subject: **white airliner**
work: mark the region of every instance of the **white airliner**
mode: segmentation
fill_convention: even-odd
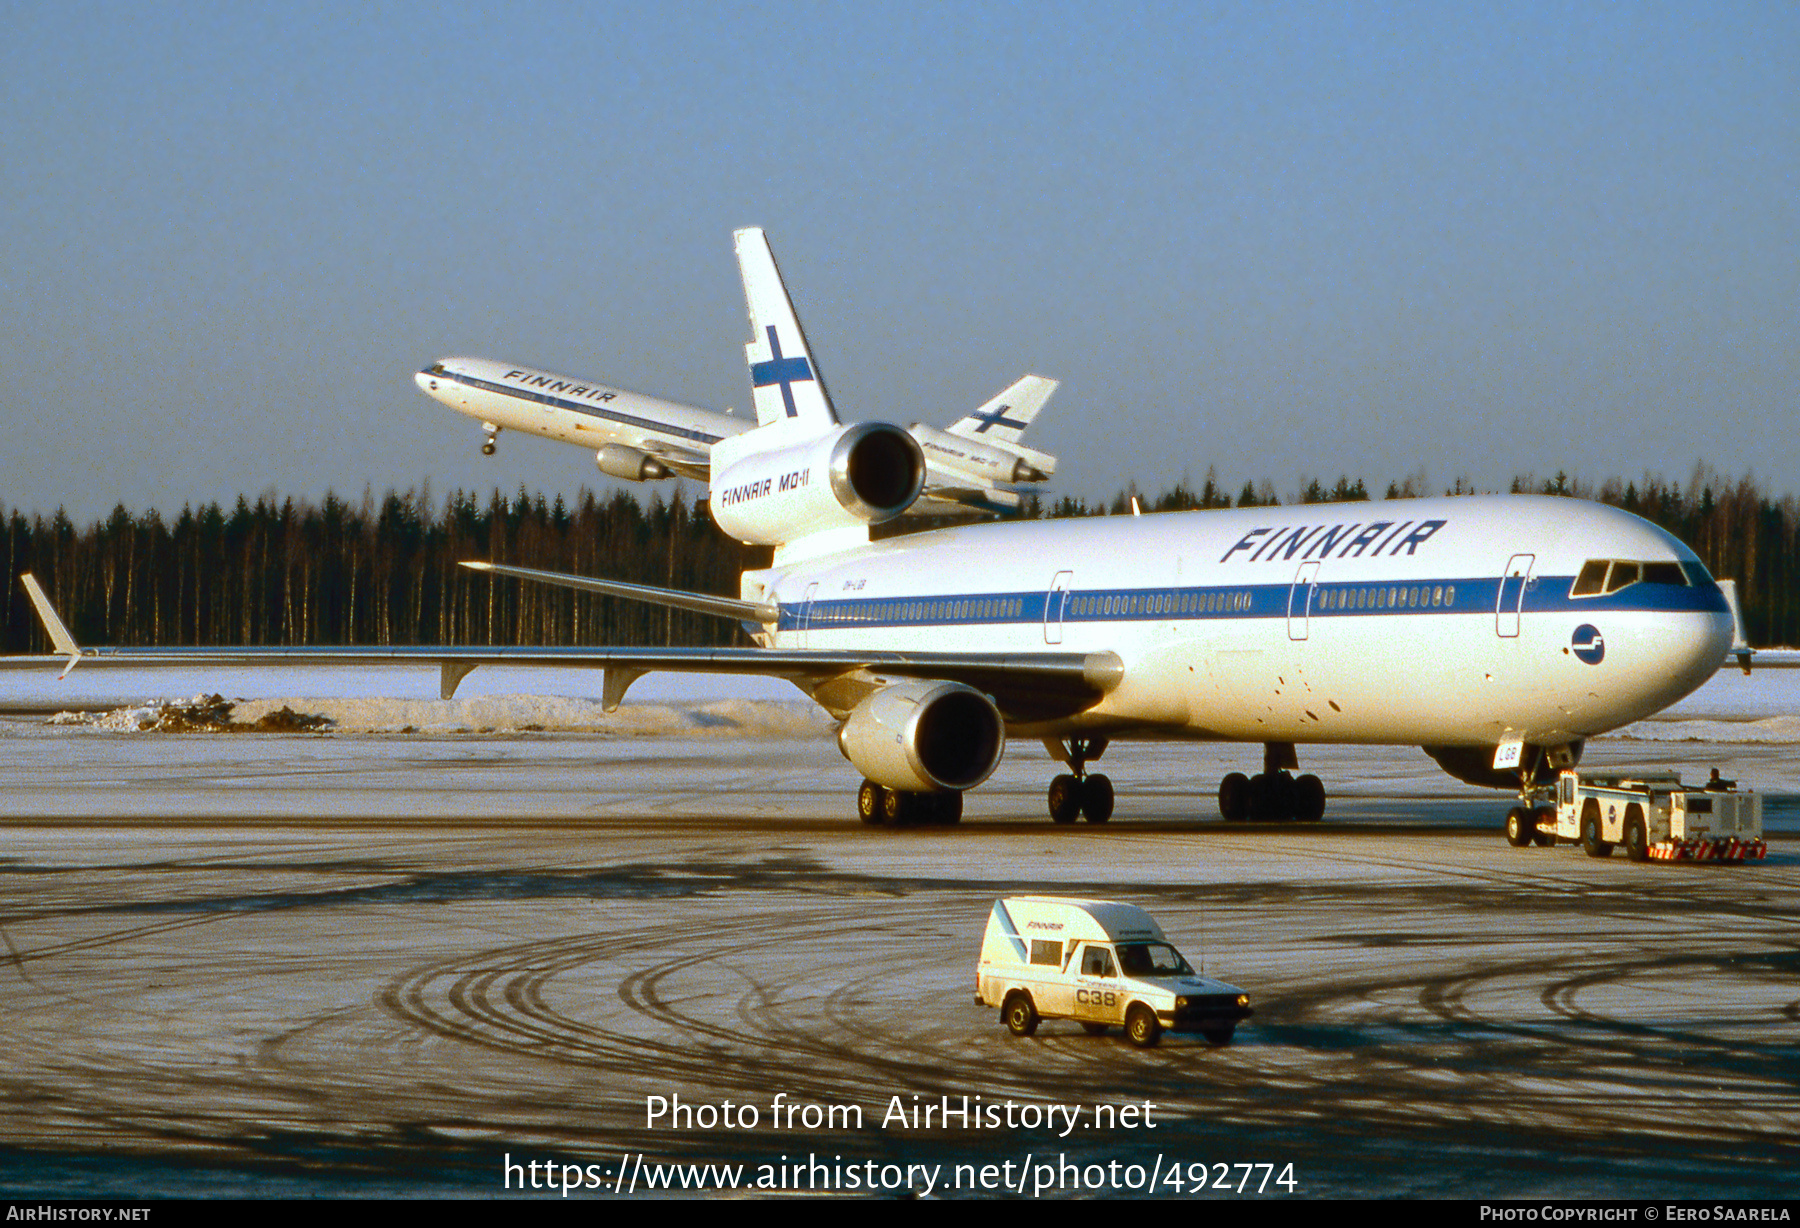
[[[605,669],[604,704],[615,707],[635,679],[652,670],[755,673],[787,678],[839,719],[838,745],[862,778],[857,809],[866,822],[945,822],[961,817],[962,794],[991,776],[1010,737],[1040,741],[1068,770],[1050,782],[1047,805],[1054,820],[1103,822],[1113,814],[1112,782],[1087,768],[1116,739],[1235,741],[1260,749],[1259,771],[1227,775],[1218,792],[1224,817],[1319,819],[1326,803],[1323,783],[1297,771],[1299,746],[1322,743],[1420,746],[1459,780],[1517,791],[1527,807],[1557,768],[1577,761],[1585,740],[1642,718],[1682,698],[1719,670],[1734,633],[1730,606],[1696,556],[1671,535],[1617,508],[1553,497],[1464,497],[971,525],[870,542],[869,526],[905,514],[925,485],[925,456],[915,436],[893,424],[838,422],[761,231],[736,234],[754,338],[747,351],[753,373],[784,362],[779,379],[754,378],[759,425],[711,445],[712,515],[736,539],[776,547],[772,567],[743,574],[738,598],[683,593],[479,561],[468,567],[740,619],[759,647],[728,649],[452,649],[130,652],[88,654],[101,661],[438,661],[446,697],[470,670],[483,664],[562,664]],[[86,660],[59,627],[58,651]]]
[[[597,467],[608,476],[636,482],[679,476],[709,481],[712,446],[767,422],[761,413],[786,414],[790,391],[796,378],[813,379],[807,356],[777,352],[752,368],[753,386],[773,390],[771,399],[758,398],[758,423],[621,389],[593,381],[480,358],[445,357],[416,373],[415,382],[428,396],[484,425],[483,453],[493,455],[500,430],[513,430],[594,450]],[[930,515],[1016,511],[1022,501],[1018,486],[1044,482],[1055,472],[1057,458],[1025,446],[1019,439],[1056,390],[1057,381],[1028,374],[946,430],[915,422],[909,429],[927,457],[925,489],[911,511]]]

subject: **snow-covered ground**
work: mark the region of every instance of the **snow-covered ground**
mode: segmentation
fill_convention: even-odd
[[[156,706],[216,693],[239,702],[232,719],[245,724],[284,707],[330,718],[338,732],[558,730],[608,732],[625,736],[729,733],[798,736],[825,731],[829,720],[791,685],[777,679],[723,675],[657,673],[638,680],[618,714],[605,714],[599,702],[602,680],[600,670],[479,668],[462,682],[455,701],[438,700],[436,670],[415,665],[371,667],[268,667],[219,670],[119,670],[79,667],[60,683],[52,670],[0,673],[0,712],[83,712],[83,723],[134,731]],[[1800,744],[1800,669],[1768,669],[1747,676],[1726,669],[1687,700],[1609,737],[1626,741]]]

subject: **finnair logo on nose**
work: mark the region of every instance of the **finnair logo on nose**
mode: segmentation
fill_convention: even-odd
[[[1601,662],[1605,654],[1605,644],[1601,632],[1593,625],[1583,624],[1574,631],[1571,643],[1571,650],[1577,658],[1587,664],[1593,665]]]

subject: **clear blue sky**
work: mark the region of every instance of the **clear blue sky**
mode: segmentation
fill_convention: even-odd
[[[1064,458],[1056,489],[1090,497],[1217,472],[1233,488],[1266,478],[1286,497],[1308,477],[1468,479],[1502,489],[1515,473],[1687,477],[1697,460],[1799,492],[1800,9],[1790,4],[1272,5],[315,5],[7,3],[0,8],[11,51],[0,108],[0,361],[5,399],[0,504],[84,516],[258,494],[461,487],[574,491],[599,479],[582,451],[508,435],[495,459],[479,456],[479,428],[419,395],[410,373],[446,353],[522,361],[718,408],[748,408],[744,318],[729,232],[765,226],[844,417],[949,421],[1028,370],[1064,380],[1034,441]]]

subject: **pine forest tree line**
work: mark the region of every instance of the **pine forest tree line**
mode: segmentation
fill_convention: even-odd
[[[438,503],[428,491],[366,495],[355,505],[330,494],[320,503],[271,495],[185,509],[171,524],[154,510],[135,516],[121,505],[108,518],[78,529],[61,510],[48,518],[0,510],[0,559],[8,591],[2,652],[43,652],[49,646],[15,577],[33,571],[83,645],[290,645],[533,644],[709,645],[744,641],[725,619],[478,574],[456,564],[474,559],[736,596],[739,571],[768,564],[768,551],[730,541],[712,525],[701,500],[621,491],[604,496],[583,490],[572,507],[523,490],[514,498],[458,491]],[[1762,494],[1751,479],[1721,479],[1702,465],[1685,485],[1652,477],[1591,487],[1560,474],[1553,480],[1517,479],[1511,489],[1597,499],[1643,516],[1689,544],[1715,575],[1737,580],[1751,644],[1800,644],[1800,506],[1793,497]],[[1270,483],[1246,484],[1234,498],[1210,473],[1197,491],[1185,481],[1151,499],[1131,487],[1103,505],[1065,497],[1045,506],[1029,500],[1024,515],[1057,517],[1129,513],[1133,498],[1144,513],[1278,503]],[[1333,487],[1310,481],[1297,499],[1304,504],[1369,499],[1364,482],[1341,477]],[[1428,493],[1420,475],[1388,485],[1390,500]],[[910,518],[879,536],[931,526]],[[1475,493],[1460,480],[1449,494]]]

